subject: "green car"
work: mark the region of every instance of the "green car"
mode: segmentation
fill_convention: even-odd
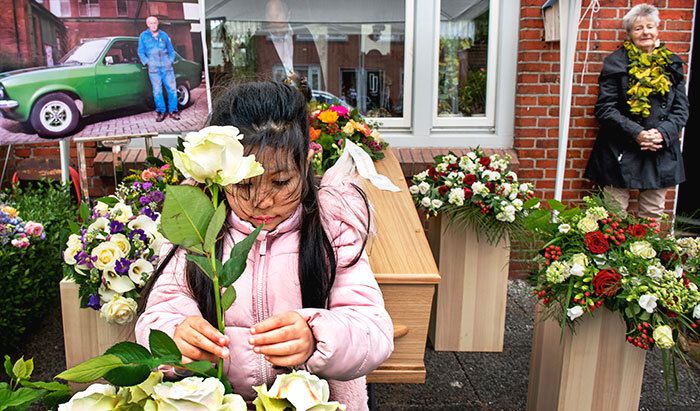
[[[81,117],[141,105],[153,105],[152,90],[147,68],[141,64],[138,55],[138,37],[108,37],[88,41],[76,47],[64,56],[56,66],[23,69],[0,74],[0,113],[3,117],[21,122],[25,129],[34,129],[41,137],[61,137],[72,134],[78,126]],[[184,108],[191,103],[190,90],[199,86],[202,78],[202,65],[176,55],[175,69],[179,107]]]

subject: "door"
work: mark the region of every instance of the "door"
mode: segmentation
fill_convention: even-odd
[[[112,110],[138,105],[146,104],[150,94],[150,86],[147,68],[140,63],[137,52],[137,41],[117,40],[111,46],[101,61],[96,64],[96,80],[98,100],[101,111]]]

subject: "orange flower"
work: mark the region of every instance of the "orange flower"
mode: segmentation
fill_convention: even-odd
[[[320,129],[318,130],[312,127],[309,128],[310,139],[311,141],[315,141],[319,138],[321,134],[321,130]]]
[[[318,115],[318,119],[325,123],[330,124],[335,123],[338,119],[338,113],[332,110],[325,110]]]

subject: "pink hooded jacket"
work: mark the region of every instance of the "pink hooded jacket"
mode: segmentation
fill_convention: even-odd
[[[246,272],[234,283],[238,296],[232,307],[225,313],[226,333],[230,339],[230,359],[224,362],[224,370],[236,392],[250,402],[255,396],[252,387],[266,383],[270,387],[276,375],[290,370],[271,366],[262,355],[254,353],[248,342],[251,326],[271,316],[294,309],[306,319],[316,340],[316,350],[302,367],[330,382],[331,399],[348,405],[348,410],[367,410],[366,375],[387,359],[393,350],[393,324],[384,306],[382,295],[371,269],[365,251],[356,265],[345,267],[361,250],[367,215],[352,210],[365,210],[364,202],[352,187],[345,185],[330,188],[323,186],[319,193],[320,208],[325,230],[336,252],[338,268],[327,309],[303,308],[298,273],[299,226],[301,218],[301,207],[289,218],[272,231],[262,231],[250,252]],[[146,308],[136,324],[137,343],[147,346],[150,329],[162,330],[172,337],[175,329],[187,316],[201,315],[197,305],[189,293],[185,276],[185,253],[180,249],[157,280],[148,299]],[[224,256],[228,256],[232,245],[231,236],[236,243],[253,231],[254,227],[231,212],[229,219],[232,228],[224,243]],[[160,255],[166,255],[167,250],[165,245]]]

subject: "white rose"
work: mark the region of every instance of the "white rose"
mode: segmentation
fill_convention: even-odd
[[[428,176],[428,175],[427,171],[422,171],[414,176],[414,177],[416,180],[421,182],[425,180]]]
[[[431,204],[435,209],[439,209],[443,204],[443,201],[437,199],[433,199],[435,200],[432,200]]]
[[[649,313],[653,313],[657,306],[657,302],[658,298],[652,294],[645,294],[640,296],[638,302],[639,306],[645,310]]]
[[[506,177],[510,178],[514,183],[518,181],[517,180],[518,178],[516,173],[512,171],[509,171],[506,175]]]
[[[589,258],[584,254],[582,253],[576,253],[578,254],[574,254],[571,258],[571,262],[574,264],[578,264],[584,268],[588,266],[590,262]]]
[[[88,226],[87,230],[88,234],[94,231],[99,231],[104,232],[108,234],[110,233],[110,227],[109,229],[110,222],[107,218],[101,217],[99,217],[92,223]]]
[[[105,216],[109,211],[109,205],[103,202],[97,200],[97,204],[93,207],[93,211],[97,213],[100,216]]]
[[[239,140],[243,137],[237,128],[232,126],[209,126],[197,132],[187,134],[183,143],[184,148],[183,153],[173,148],[172,152],[174,164],[187,178],[192,178],[201,183],[212,182],[224,186],[237,183],[242,180],[262,174],[264,170],[259,162],[255,162],[255,155],[243,156],[243,147]]]
[[[123,234],[119,233],[120,234],[114,234],[110,236],[110,241],[118,246],[124,255],[128,255],[128,254],[131,249],[131,245],[127,237]]]
[[[124,256],[121,249],[118,244],[108,241],[107,242],[103,242],[93,249],[91,256],[95,257],[94,266],[101,270],[109,269],[108,270],[114,269],[116,261]]]
[[[442,173],[447,171],[447,166],[445,163],[441,163],[436,166],[436,171]]]
[[[116,274],[113,270],[103,270],[103,278],[105,282],[106,287],[110,289],[119,294],[123,294],[136,288],[134,282],[126,275],[120,275]]]
[[[80,236],[76,234],[71,234],[69,237],[67,243],[65,244],[69,247],[77,245],[82,245],[81,236]]]
[[[463,170],[465,170],[469,168],[473,163],[471,159],[470,158],[466,156],[462,156],[460,159],[459,163],[459,167]]]
[[[471,151],[467,153],[466,156],[473,161],[477,159],[477,154],[472,151]]]
[[[524,193],[530,190],[528,184],[524,183],[522,183],[519,187],[519,191]]]
[[[657,280],[661,279],[663,276],[663,271],[661,268],[652,265],[648,267],[647,271],[647,275],[651,278]]]
[[[129,222],[127,226],[132,230],[138,229],[143,230],[146,235],[152,236],[158,231],[158,227],[155,221],[154,221],[149,217],[145,215],[140,215],[133,220]]]
[[[646,241],[638,241],[630,244],[630,250],[633,254],[646,259],[650,259],[656,257],[656,252],[650,243]]]
[[[596,220],[600,220],[608,217],[608,212],[602,207],[592,207],[586,211],[586,215]]]
[[[215,411],[247,411],[247,405],[244,399],[240,395],[234,394],[226,394],[222,402],[222,406]]]
[[[145,280],[150,276],[154,269],[153,265],[148,261],[142,258],[133,262],[130,266],[128,273],[129,278],[138,286],[142,286],[145,284]]]
[[[573,321],[577,318],[581,316],[584,312],[581,306],[575,306],[568,309],[567,310],[567,315],[571,321]]]
[[[671,327],[667,325],[663,325],[656,328],[653,333],[653,337],[657,346],[661,349],[668,349],[672,348],[675,344],[673,337],[673,333]]]
[[[431,199],[428,197],[424,197],[421,201],[421,205],[426,208],[429,208],[431,204]]]
[[[409,187],[409,192],[414,195],[418,194],[420,191],[419,187],[417,185],[413,185]]]
[[[133,216],[133,212],[132,207],[121,201],[114,205],[114,206],[111,210],[110,214],[113,219],[122,223],[127,223]]]
[[[223,403],[225,390],[223,384],[217,379],[213,377],[205,379],[198,377],[189,377],[177,382],[166,382],[158,384],[154,388],[153,398],[157,405],[157,411],[198,410],[217,410]]]
[[[343,133],[349,136],[353,135],[355,131],[355,129],[352,123],[350,122],[349,122],[345,124],[342,129]]]
[[[570,270],[570,275],[576,276],[579,277],[583,277],[585,269],[585,267],[577,263],[573,263]]]
[[[295,372],[278,376],[270,389],[266,391],[265,386],[253,388],[258,392],[258,400],[255,401],[256,406],[263,398],[274,399],[285,399],[297,410],[326,409],[341,410],[345,411],[346,407],[336,402],[328,402],[330,396],[330,392],[328,383],[320,378],[305,371],[295,371]]]
[[[700,319],[700,304],[699,304],[695,306],[693,313],[693,317],[696,319]]]
[[[102,305],[100,312],[100,316],[110,323],[123,325],[133,321],[136,316],[137,304],[132,298],[127,298],[117,295],[113,299]]]
[[[451,154],[448,154],[443,156],[443,162],[447,163],[448,164],[452,164],[457,162],[457,157]]]
[[[430,189],[430,184],[429,184],[426,182],[421,182],[418,186],[420,194],[425,195]]]
[[[514,206],[517,211],[521,211],[523,207],[523,203],[522,200],[516,198],[516,199],[512,201],[512,205]]]
[[[597,222],[594,218],[586,217],[582,219],[577,223],[577,227],[581,232],[585,233],[592,232],[598,230],[599,227]]]
[[[95,411],[109,411],[115,409],[120,400],[117,396],[117,391],[115,387],[107,384],[92,384],[85,390],[77,393],[66,403],[59,405],[58,411],[82,411],[86,410]]]
[[[558,231],[563,234],[569,233],[568,232],[571,230],[571,226],[569,224],[563,223],[558,226]]]
[[[63,254],[64,262],[69,265],[73,265],[77,264],[77,260],[75,258],[76,255],[83,250],[82,244],[78,243],[79,244],[71,244],[69,243],[67,248],[64,250]]]
[[[475,181],[471,186],[471,188],[474,194],[485,195],[489,193],[489,189],[484,184],[479,181]]]

